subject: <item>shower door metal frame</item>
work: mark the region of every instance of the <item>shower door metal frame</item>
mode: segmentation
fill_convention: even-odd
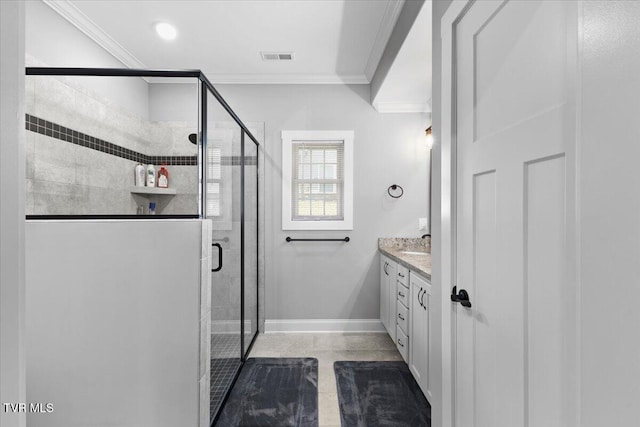
[[[200,207],[202,218],[206,218],[206,192],[203,188],[206,184],[206,157],[208,124],[207,126],[208,112],[207,97],[210,92],[232,117],[241,128],[240,183],[240,266],[240,365],[217,411],[210,420],[210,425],[215,425],[243,368],[249,353],[259,333],[259,229],[259,143],[244,124],[240,120],[209,81],[201,72],[200,105],[201,112],[200,116],[201,146],[202,186],[201,207]],[[245,350],[245,206],[245,134],[249,137],[256,147],[256,273],[256,330],[249,344]]]
[[[200,103],[199,116],[201,136],[201,142],[198,155],[200,170],[198,215],[28,215],[25,219],[52,220],[66,220],[119,219],[125,220],[138,219],[174,219],[179,218],[202,219],[206,218],[206,164],[207,106],[207,92],[208,90],[242,130],[241,137],[241,203],[240,208],[241,228],[241,344],[240,365],[223,400],[219,411],[210,419],[211,425],[215,423],[230,394],[246,361],[246,356],[251,349],[259,333],[259,238],[260,234],[259,217],[259,167],[260,143],[215,88],[201,70],[194,69],[188,70],[174,70],[115,68],[42,67],[25,67],[25,75],[32,76],[119,77],[162,78],[192,78],[197,79],[200,85]],[[245,134],[249,137],[256,147],[256,282],[256,330],[245,352],[244,327],[244,291],[245,287],[244,264],[245,228],[244,224],[245,168]]]

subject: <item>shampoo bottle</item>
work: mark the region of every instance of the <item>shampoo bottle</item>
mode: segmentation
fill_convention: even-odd
[[[147,166],[146,175],[146,186],[149,187],[155,187],[156,183],[156,172],[155,167],[151,164]]]
[[[138,187],[144,187],[145,185],[145,169],[143,165],[139,163],[135,168],[135,186]]]
[[[163,164],[160,169],[158,173],[158,187],[163,188],[168,188],[169,186],[169,173]]]

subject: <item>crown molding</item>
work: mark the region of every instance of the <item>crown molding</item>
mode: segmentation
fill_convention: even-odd
[[[77,28],[115,58],[128,68],[139,69],[149,68],[115,40],[87,16],[68,0],[42,0],[44,3]]]
[[[431,109],[430,102],[424,103],[407,103],[385,102],[374,102],[373,106],[377,112],[382,113],[430,113]]]
[[[202,70],[212,84],[370,84],[365,75],[352,75],[320,74],[315,75],[305,74],[223,74],[209,73],[205,70]],[[176,79],[158,78],[151,78],[150,83],[176,83]],[[187,80],[179,79],[186,83],[190,83]]]
[[[384,13],[383,18],[365,68],[365,75],[368,81],[370,82],[374,75],[395,26],[404,4],[406,0],[389,0]]]

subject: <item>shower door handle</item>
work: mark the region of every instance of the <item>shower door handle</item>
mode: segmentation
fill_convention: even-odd
[[[218,248],[218,267],[211,270],[212,272],[216,272],[221,270],[223,265],[223,251],[221,245],[218,243],[212,243],[212,247],[213,246]]]

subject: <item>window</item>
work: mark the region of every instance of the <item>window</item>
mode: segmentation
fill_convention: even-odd
[[[207,209],[206,216],[219,221],[222,215],[221,204],[222,170],[222,148],[218,146],[207,147],[207,163],[208,167],[207,176],[207,198],[206,196]]]
[[[231,148],[233,140],[233,133],[229,130],[223,130],[215,129],[210,131],[207,143],[207,150],[206,160],[207,164],[206,179],[206,217],[212,220],[214,230],[232,230],[232,181]]]
[[[352,198],[353,188],[353,131],[282,131],[283,147],[283,230],[342,230],[353,229],[353,202]]]

